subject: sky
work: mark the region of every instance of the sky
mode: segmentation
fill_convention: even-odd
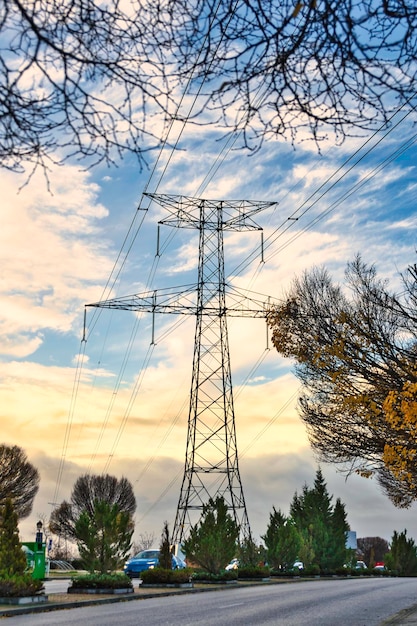
[[[250,154],[238,149],[224,151],[221,162],[222,133],[214,128],[187,127],[175,152],[149,158],[149,168],[141,170],[133,157],[127,157],[116,166],[83,170],[78,162],[49,168],[49,186],[40,170],[30,177],[0,170],[2,201],[0,308],[0,406],[3,443],[21,446],[40,473],[40,488],[30,516],[19,524],[22,540],[33,540],[38,519],[48,519],[54,506],[69,497],[76,478],[88,472],[126,476],[132,483],[137,501],[135,539],[142,534],[154,534],[157,545],[165,521],[173,525],[183,472],[195,323],[194,317],[155,316],[144,314],[93,308],[84,305],[151,289],[191,284],[197,281],[198,231],[160,227],[160,256],[156,256],[158,221],[164,218],[163,209],[141,197],[144,191],[222,199],[268,200],[279,204],[255,216],[267,243],[261,263],[259,233],[229,233],[225,238],[225,264],[230,283],[281,300],[295,276],[315,265],[326,265],[336,280],[343,281],[344,266],[359,252],[394,289],[400,289],[400,273],[415,261],[417,216],[415,202],[417,184],[414,114],[371,139],[353,138],[338,147],[324,142],[320,153],[307,141],[294,147],[282,140],[266,142],[258,152]],[[311,484],[320,465],[330,494],[344,502],[349,524],[359,537],[380,536],[389,540],[396,529],[417,539],[416,507],[396,510],[374,480],[344,475],[336,466],[321,464],[312,454],[304,426],[297,414],[298,384],[289,361],[280,357],[268,341],[264,319],[232,319],[228,323],[240,472],[252,532],[257,541],[266,531],[272,506],[287,513],[294,493]]]

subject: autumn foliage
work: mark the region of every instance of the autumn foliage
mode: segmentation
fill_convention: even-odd
[[[283,305],[272,308],[269,317],[273,344],[281,355],[295,359],[295,373],[303,385],[299,400],[299,413],[306,425],[311,444],[322,460],[340,465],[348,472],[354,471],[365,476],[375,475],[390,498],[398,506],[409,506],[417,497],[417,371],[415,364],[417,348],[416,304],[417,270],[411,266],[402,278],[401,296],[391,292],[386,282],[378,278],[374,266],[368,266],[358,257],[347,266],[344,287],[334,283],[326,270],[316,268],[295,279]]]

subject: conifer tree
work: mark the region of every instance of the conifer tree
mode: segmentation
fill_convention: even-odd
[[[13,504],[11,499],[7,499],[4,505],[1,509],[0,534],[0,578],[7,578],[23,574],[26,568],[26,558],[20,544],[18,528],[18,516],[14,509]]]
[[[121,511],[118,505],[96,500],[92,513],[86,511],[82,512],[75,524],[75,530],[80,556],[83,560],[87,569],[91,572],[98,571],[103,573],[118,570],[130,552],[131,548],[131,540],[134,529],[134,523],[128,511]]]
[[[292,568],[295,561],[297,560],[301,546],[301,538],[292,520],[287,517],[279,510],[277,511],[274,506],[271,514],[266,534],[262,538],[267,549],[267,556],[268,564],[275,569],[280,570],[288,570]]]
[[[346,545],[347,533],[350,528],[347,519],[345,506],[338,497],[332,514],[332,557],[331,567],[336,568],[340,567],[347,562],[348,552]]]
[[[239,532],[239,526],[228,512],[228,508],[222,496],[215,499],[211,498],[203,508],[203,512],[200,521],[191,528],[190,534],[183,544],[184,553],[190,561],[196,563],[210,573],[218,574],[237,553],[237,543]]]
[[[319,468],[315,478],[314,487],[310,489],[305,485],[301,495],[295,493],[290,508],[290,515],[298,531],[302,537],[306,552],[312,560],[312,564],[318,565],[321,570],[333,569],[344,565],[346,553],[345,547],[346,539],[346,533],[349,528],[347,523],[344,505],[338,500],[334,509],[331,504],[332,498],[328,492],[322,472]],[[309,565],[308,561],[304,565]]]
[[[172,569],[172,557],[170,539],[169,534],[168,523],[169,522],[165,521],[162,533],[160,546],[159,563],[159,567],[166,569]]]
[[[407,529],[400,533],[394,531],[391,543],[391,550],[386,556],[385,563],[389,569],[396,570],[399,574],[404,576],[417,574],[417,548],[413,539],[411,538],[407,538]]]

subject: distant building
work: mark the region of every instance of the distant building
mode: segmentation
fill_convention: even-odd
[[[348,531],[347,533],[346,544],[346,548],[349,549],[357,550],[357,538],[356,531]]]

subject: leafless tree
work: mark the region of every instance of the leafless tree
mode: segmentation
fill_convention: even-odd
[[[144,550],[152,548],[155,544],[155,535],[152,531],[151,533],[145,532],[138,535],[138,540],[133,543],[132,549],[132,553],[135,554]]]
[[[146,11],[141,9],[141,3],[126,3],[133,10],[128,14],[118,0],[102,3],[95,0],[5,0],[0,6],[0,163],[7,168],[18,171],[24,162],[46,165],[48,157],[72,156],[85,159],[91,163],[111,160],[125,150],[135,152],[141,159],[153,134],[145,129],[144,118],[151,105],[168,109],[169,93],[162,74],[164,65],[157,48],[146,33]],[[159,142],[153,138],[152,147]]]
[[[0,505],[4,505],[5,501],[10,498],[12,500],[14,509],[20,519],[27,517],[31,512],[34,500],[39,488],[39,474],[37,469],[29,462],[25,453],[20,447],[0,444]]]
[[[121,512],[126,512],[132,517],[136,509],[136,501],[131,484],[124,476],[120,480],[113,476],[107,475],[92,475],[88,474],[78,478],[73,487],[70,502],[65,501],[53,511],[49,524],[50,532],[73,542],[76,538],[75,529],[75,524],[82,513],[87,513],[90,517],[94,516],[96,502],[104,502],[111,505],[117,505]]]
[[[372,567],[377,562],[383,562],[385,557],[389,550],[389,542],[382,538],[377,536],[378,537],[370,537],[358,538],[357,544],[363,555],[363,559],[368,567]]]
[[[125,4],[117,0],[101,3],[96,0],[4,0],[0,8],[0,164],[16,171],[26,162],[46,165],[48,156],[85,158],[88,164],[118,159],[125,150],[133,152],[142,160],[147,150],[158,146],[162,132],[155,119],[165,124],[189,114],[191,123],[217,123],[229,130],[241,129],[242,144],[251,149],[259,148],[265,138],[283,135],[295,141],[299,130],[320,142],[327,133],[334,133],[336,142],[356,132],[368,131],[389,120],[392,110],[410,101],[416,93],[416,45],[417,7],[408,0],[193,0],[134,0]],[[185,90],[197,103],[189,112],[176,109]]]
[[[407,101],[415,94],[417,9],[414,4],[403,0],[383,0],[379,2],[356,0],[250,0],[209,3],[199,0],[192,4],[191,14],[189,1],[169,0],[164,8],[167,14],[176,6],[176,12],[189,13],[190,19],[182,28],[175,53],[178,63],[183,59],[183,73],[188,76],[193,72],[204,83],[202,89],[208,99],[204,105],[219,113],[220,119],[228,126],[244,127],[244,142],[250,147],[258,147],[264,137],[290,134],[294,141],[298,129],[308,130],[317,141],[324,138],[324,133],[332,129],[338,141],[360,129],[372,129],[389,118],[392,108]]]

